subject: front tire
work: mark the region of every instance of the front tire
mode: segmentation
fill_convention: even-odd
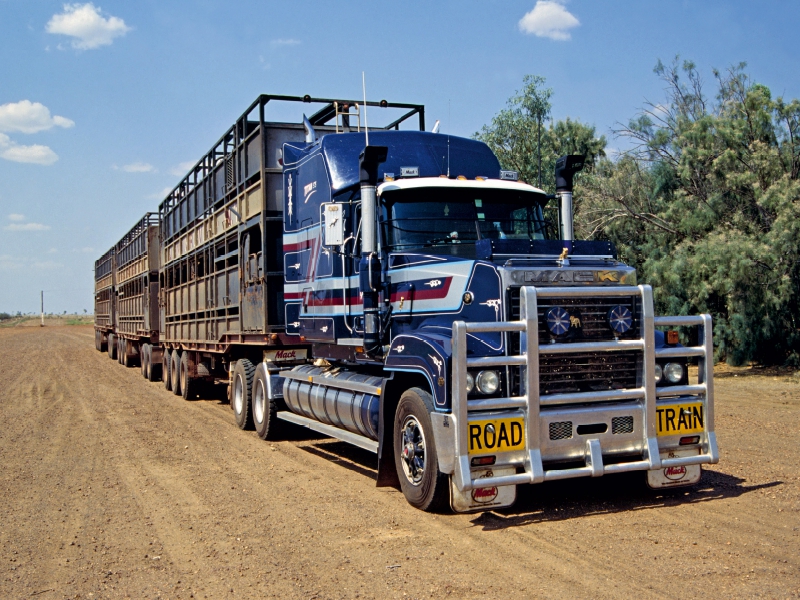
[[[234,369],[233,380],[231,394],[231,405],[233,409],[236,422],[240,429],[247,430],[253,429],[253,420],[250,405],[255,367],[248,359],[241,359],[236,362]]]
[[[433,511],[445,508],[449,500],[448,476],[440,472],[438,466],[438,459],[430,416],[433,405],[431,395],[425,390],[418,388],[411,388],[402,395],[397,407],[394,424],[394,450],[396,470],[402,490],[409,504],[423,511]]]

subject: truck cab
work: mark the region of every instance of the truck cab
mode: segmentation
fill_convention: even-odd
[[[637,284],[636,270],[620,262],[611,242],[574,240],[572,232],[572,176],[582,167],[582,157],[563,157],[557,166],[555,199],[504,170],[484,143],[442,134],[396,131],[327,135],[318,140],[309,123],[304,143],[284,143],[284,307],[287,334],[311,345],[310,361],[281,372],[272,387],[285,405],[283,417],[378,452],[378,485],[399,485],[411,504],[426,511],[448,505],[461,513],[511,505],[518,484],[638,470],[646,473],[651,487],[690,485],[700,478],[700,464],[718,462],[713,413],[711,318],[707,316],[655,317],[651,287]],[[682,347],[673,328],[699,327],[698,342]],[[698,358],[698,381],[689,384],[688,359]],[[545,216],[548,203],[558,204],[558,222]]]

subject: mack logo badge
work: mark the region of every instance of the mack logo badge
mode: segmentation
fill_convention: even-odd
[[[664,469],[664,473],[665,477],[671,480],[679,480],[685,477],[687,473],[687,470],[685,466],[674,466],[672,467],[668,467]]]
[[[582,327],[582,324],[580,318],[571,315],[569,318],[571,328],[572,327],[578,328]]]
[[[307,349],[290,349],[288,350],[272,350],[264,352],[264,359],[274,362],[278,362],[293,361],[306,358],[307,354]]]

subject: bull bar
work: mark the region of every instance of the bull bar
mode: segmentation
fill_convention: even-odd
[[[522,288],[520,296],[520,320],[483,323],[453,322],[452,339],[452,416],[455,421],[453,479],[458,490],[465,491],[480,488],[531,483],[585,476],[597,477],[605,474],[699,464],[716,464],[719,459],[714,423],[713,354],[712,324],[710,315],[654,317],[652,288],[646,284],[637,286]],[[545,470],[542,457],[540,407],[621,400],[637,402],[643,414],[642,460],[604,464],[601,444],[598,439],[587,439],[584,453],[585,467]],[[539,346],[537,298],[574,298],[588,297],[640,296],[642,308],[638,339],[552,344]],[[539,395],[539,356],[545,354],[565,354],[583,352],[613,352],[627,350],[643,351],[641,387],[628,389]],[[468,446],[468,418],[470,412],[516,410],[524,412],[526,446],[523,473],[472,479]],[[705,410],[705,430],[698,455],[672,458],[661,458],[657,436],[657,399],[666,396],[694,396],[703,401]],[[509,367],[522,366],[520,395],[501,398],[468,399],[465,384],[468,368]],[[520,332],[520,354],[491,357],[467,358],[467,334],[479,332]],[[655,387],[655,358],[698,357],[698,383],[693,385]],[[655,326],[699,326],[703,328],[702,342],[699,346],[655,348]]]

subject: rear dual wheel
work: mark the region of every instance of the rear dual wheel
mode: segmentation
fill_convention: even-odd
[[[162,360],[162,377],[165,389],[171,391],[172,387],[171,370],[171,364],[172,356],[171,352],[168,348],[164,348]]]
[[[195,364],[190,352],[184,351],[181,356],[179,368],[180,386],[182,397],[186,400],[194,399],[197,395],[198,382],[198,378],[191,375],[195,368]]]
[[[253,421],[250,400],[252,394],[252,390],[255,368],[251,361],[247,359],[242,359],[237,361],[234,367],[231,394],[231,404],[234,414],[236,422],[240,429],[247,430],[253,429]]]
[[[277,410],[275,400],[270,398],[270,375],[265,363],[261,362],[256,367],[252,385],[252,420],[257,433],[261,439],[268,440],[276,439],[276,434],[279,430],[276,416]]]
[[[146,343],[141,345],[140,350],[140,367],[142,376],[146,379],[149,379],[148,375],[148,371],[150,367],[150,352],[151,345]]]
[[[117,337],[113,333],[109,333],[107,337],[107,350],[109,357],[113,360],[117,358],[117,348],[118,350]]]
[[[170,363],[170,368],[171,390],[176,395],[181,395],[180,367],[181,361],[181,353],[176,349],[172,351],[172,355]]]

